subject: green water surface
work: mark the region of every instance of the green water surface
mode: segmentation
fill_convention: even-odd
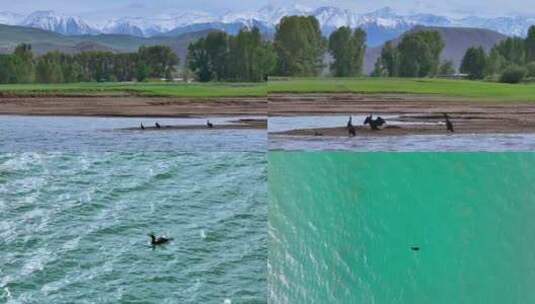
[[[535,303],[535,181],[535,154],[503,153],[304,153],[273,152],[269,154],[269,261],[268,294],[272,303]],[[419,247],[419,252],[410,248]]]

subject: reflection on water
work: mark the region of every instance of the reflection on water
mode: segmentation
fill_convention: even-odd
[[[161,126],[172,125],[204,125],[208,119],[215,124],[228,124],[235,120],[245,118],[259,118],[254,117],[166,118],[116,118],[94,117],[56,117],[0,116],[0,152],[49,151],[69,151],[73,152],[84,151],[201,151],[266,151],[266,130],[163,130],[159,132],[145,132],[141,130],[124,130],[124,128],[139,127],[141,122],[146,126],[153,126],[157,121]]]
[[[270,135],[269,140],[269,150],[343,150],[360,151],[364,152],[369,151],[412,151],[416,152],[421,151],[439,151],[443,152],[454,151],[478,152],[479,151],[497,152],[510,151],[535,151],[535,134],[458,134],[453,135],[418,135],[383,137],[323,137]]]

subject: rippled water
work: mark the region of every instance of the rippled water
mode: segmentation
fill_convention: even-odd
[[[269,284],[268,299],[274,303],[535,303],[533,288],[535,281],[535,225],[533,219],[535,215],[535,153],[322,153],[270,152],[269,157]],[[410,248],[419,247],[419,252]]]
[[[266,162],[264,153],[127,153],[58,153],[24,153],[0,153],[0,302],[15,303],[266,303],[267,214]],[[147,234],[151,232],[172,237],[174,241],[164,247],[151,249]]]
[[[182,119],[166,118],[113,118],[91,117],[39,117],[17,116],[0,116],[0,152],[15,152],[38,151],[42,152],[57,151],[123,152],[152,151],[160,152],[170,151],[181,152],[194,151],[249,151],[264,152],[267,147],[267,138],[265,130],[164,130],[156,132],[147,132],[140,130],[124,130],[124,128],[138,128],[141,122],[146,126],[153,126],[156,121],[163,125],[199,125],[204,126],[206,119],[186,118]],[[251,117],[242,117],[220,118],[209,118],[214,124],[227,123],[232,120]]]

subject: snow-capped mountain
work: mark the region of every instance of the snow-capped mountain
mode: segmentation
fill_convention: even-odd
[[[143,36],[147,37],[159,35],[166,33],[178,28],[194,24],[217,22],[219,21],[217,17],[204,12],[192,11],[183,11],[183,12],[164,15],[160,15],[149,18],[139,17],[125,17],[109,21],[100,28],[103,33],[126,34],[137,36]]]
[[[24,18],[24,15],[19,14],[11,12],[0,12],[0,24],[12,25],[16,25],[20,23]]]
[[[460,18],[454,18],[430,14],[421,14],[403,15],[388,7],[366,13],[330,6],[311,8],[299,5],[281,6],[268,5],[256,11],[225,12],[217,14],[199,11],[181,11],[146,17],[123,17],[108,21],[104,24],[92,24],[77,17],[61,15],[50,11],[41,11],[35,12],[25,17],[17,14],[6,12],[0,12],[0,24],[17,25],[34,27],[52,31],[67,35],[96,34],[102,33],[113,34],[122,34],[147,37],[162,35],[172,35],[199,30],[218,29],[234,33],[244,26],[257,26],[265,33],[272,34],[282,18],[290,15],[315,16],[318,20],[325,35],[329,35],[332,31],[341,26],[362,27],[368,34],[368,45],[374,46],[396,37],[417,25],[448,27],[472,27],[490,29],[506,35],[525,36],[530,25],[535,24],[535,17],[509,17],[487,18],[472,16]]]
[[[42,29],[55,32],[66,35],[76,35],[95,34],[99,32],[99,31],[93,28],[80,18],[58,14],[52,11],[37,11],[27,16],[22,22],[21,21],[18,25]]]

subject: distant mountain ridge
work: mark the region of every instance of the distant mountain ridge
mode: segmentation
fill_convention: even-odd
[[[309,15],[314,16],[319,20],[323,33],[327,35],[340,26],[361,27],[368,33],[368,45],[372,47],[380,45],[389,40],[397,38],[403,33],[417,25],[426,26],[480,28],[491,30],[510,36],[525,36],[530,25],[535,24],[535,18],[518,16],[490,18],[471,16],[460,18],[455,18],[430,14],[421,14],[403,15],[388,7],[367,13],[361,13],[332,6],[325,6],[313,9],[297,5],[290,6],[266,6],[256,11],[248,11],[217,14],[199,11],[185,11],[145,17],[123,17],[108,21],[103,24],[95,24],[78,17],[59,14],[52,11],[39,11],[26,16],[8,12],[0,12],[0,24],[17,25],[38,28],[68,35],[122,34],[143,37],[168,36],[201,30],[213,29],[222,30],[233,34],[243,27],[258,26],[264,34],[270,35],[274,33],[277,25],[282,17],[290,15]]]

